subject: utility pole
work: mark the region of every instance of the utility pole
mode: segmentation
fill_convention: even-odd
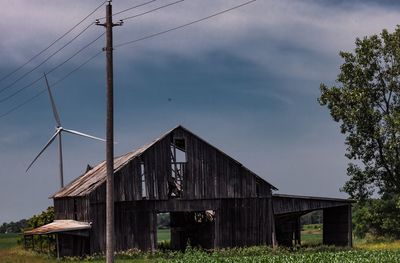
[[[98,20],[95,24],[103,26],[106,28],[106,46],[103,50],[106,54],[107,87],[106,88],[107,103],[106,118],[106,171],[107,175],[106,186],[106,263],[114,263],[114,220],[114,175],[113,177],[114,169],[114,138],[113,134],[114,130],[113,123],[114,125],[113,116],[113,36],[112,27],[122,25],[122,21],[116,24],[112,23],[112,0],[109,0],[106,9],[106,20],[105,24],[100,24]]]

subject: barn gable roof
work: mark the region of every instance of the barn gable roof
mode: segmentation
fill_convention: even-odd
[[[106,163],[107,162],[103,161],[97,165],[93,168],[74,180],[56,193],[49,198],[77,197],[81,197],[87,195],[106,181]],[[144,152],[152,146],[163,139],[177,129],[181,129],[195,136],[208,144],[228,157],[228,155],[218,149],[199,137],[180,125],[179,125],[148,144],[147,144],[132,152],[129,152],[121,156],[114,158],[114,174],[124,167],[128,163],[135,158],[140,156]],[[245,167],[235,160],[233,160],[242,166],[251,173],[258,178],[271,186],[274,190],[278,189]]]

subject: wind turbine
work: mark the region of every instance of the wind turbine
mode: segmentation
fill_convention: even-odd
[[[47,78],[46,74],[43,75],[45,79],[48,92],[50,99],[54,117],[56,124],[56,131],[36,157],[33,160],[29,165],[26,171],[26,173],[39,157],[58,136],[59,163],[60,183],[62,189],[64,187],[63,168],[62,145],[62,133],[65,132],[72,134],[105,142],[105,140],[97,137],[73,130],[63,128],[61,124],[60,118],[55,104]]]

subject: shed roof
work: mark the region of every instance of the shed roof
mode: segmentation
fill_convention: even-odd
[[[275,215],[305,214],[312,211],[343,206],[351,206],[354,200],[338,198],[321,197],[309,196],[287,195],[283,194],[273,194],[272,201],[273,199],[273,210]]]
[[[92,169],[88,171],[79,177],[74,180],[63,188],[50,197],[51,198],[74,197],[87,195],[99,186],[106,181],[106,163],[107,162],[103,161]],[[192,134],[201,140],[209,144],[209,143],[199,137],[180,125],[179,125],[148,144],[147,144],[132,152],[127,153],[121,156],[114,158],[114,173],[118,171],[122,168],[128,163],[135,158],[139,156],[148,149],[155,144],[163,139],[167,136],[173,131],[179,128],[183,130]],[[261,180],[266,182],[268,184],[275,190],[278,189],[242,165],[246,169],[252,173]],[[213,146],[217,150],[227,156],[229,156],[225,153]],[[241,165],[237,160],[236,162]]]
[[[273,197],[278,198],[298,199],[314,200],[321,201],[323,201],[340,202],[343,203],[355,203],[356,201],[351,199],[337,198],[328,197],[312,196],[293,195],[285,194],[273,194]]]
[[[42,235],[55,233],[71,231],[83,230],[90,229],[91,227],[90,223],[77,221],[73,220],[56,220],[51,223],[44,225],[29,231],[25,231],[23,235]]]

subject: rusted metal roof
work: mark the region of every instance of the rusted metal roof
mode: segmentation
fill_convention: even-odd
[[[86,196],[92,191],[106,181],[106,163],[107,162],[103,161],[92,169],[86,172],[86,173],[74,180],[59,191],[50,197],[51,198],[71,197],[82,196]],[[135,158],[141,155],[146,150],[169,134],[172,130],[159,137],[152,142],[136,150],[137,151],[130,152],[121,156],[114,158],[114,173],[121,169],[123,167],[129,162]]]
[[[42,226],[29,231],[25,231],[23,235],[43,235],[47,234],[63,232],[72,231],[83,230],[90,229],[91,227],[90,223],[77,221],[73,220],[56,220],[51,223]]]
[[[106,163],[107,162],[103,161],[92,169],[88,171],[67,185],[59,191],[50,197],[51,198],[76,197],[82,197],[87,195],[95,189],[106,181]],[[192,134],[198,138],[211,146],[225,155],[228,156],[227,154],[213,146],[207,142],[180,125],[172,129],[150,143],[136,150],[137,151],[130,152],[121,156],[114,158],[114,173],[118,171],[122,168],[129,162],[140,155],[152,146],[163,139],[167,136],[173,131],[179,128],[187,132]],[[260,177],[238,162],[239,161],[233,160],[252,173],[255,176],[268,183],[274,190],[278,189]]]

